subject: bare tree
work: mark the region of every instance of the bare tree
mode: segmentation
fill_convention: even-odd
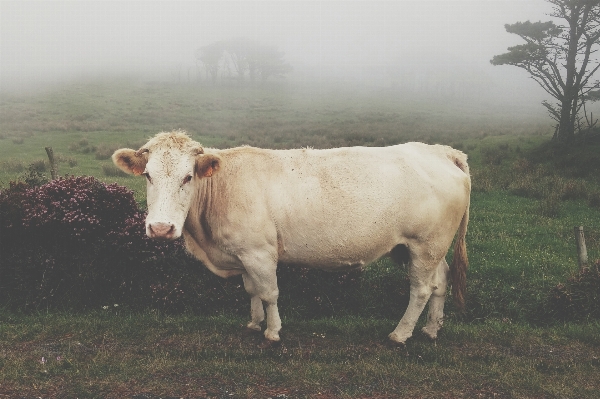
[[[224,42],[224,47],[229,57],[237,75],[238,80],[241,84],[244,80],[245,71],[249,69],[248,60],[248,55],[249,49],[252,44],[250,41],[243,39],[232,39]]]
[[[264,82],[270,77],[282,77],[293,69],[289,64],[284,61],[284,53],[275,47],[262,45],[260,43],[244,39],[232,39],[225,41],[218,42],[199,48],[196,52],[196,59],[204,64],[207,72],[207,80],[209,73],[214,84],[216,82],[219,69],[223,68],[227,74],[229,70],[229,77],[236,80],[242,84],[247,70],[251,81],[254,82],[259,78]],[[235,74],[233,76],[231,68]]]
[[[221,42],[217,42],[200,48],[196,52],[196,59],[203,63],[206,69],[207,79],[209,75],[214,85],[216,82],[221,61],[223,57],[223,45]]]
[[[259,74],[263,83],[270,77],[282,77],[293,70],[290,64],[284,61],[284,52],[280,51],[275,47],[267,46],[254,46],[248,56],[248,62],[250,66],[250,72],[251,80],[254,81],[255,76]]]
[[[551,116],[557,123],[554,137],[557,141],[564,142],[574,138],[576,127],[581,119],[580,112],[585,105],[586,94],[600,87],[600,81],[591,79],[600,66],[598,59],[593,55],[597,52],[600,36],[600,0],[545,0],[553,5],[553,11],[548,15],[566,22],[558,25],[553,22],[520,22],[505,25],[506,31],[519,36],[527,43],[508,48],[509,52],[492,57],[492,65],[512,65],[525,69],[538,84],[549,94],[556,99],[556,103],[542,102]]]

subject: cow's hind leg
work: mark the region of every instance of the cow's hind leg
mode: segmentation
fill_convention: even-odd
[[[431,282],[441,258],[433,259],[429,256],[420,256],[411,250],[411,258],[409,274],[410,280],[410,297],[408,306],[405,313],[394,331],[388,336],[391,340],[397,343],[404,344],[411,336],[417,321],[429,299],[432,293],[433,289]]]
[[[253,321],[258,321],[260,315],[258,299],[264,303],[266,311],[267,327],[264,334],[266,339],[270,341],[280,341],[279,332],[281,328],[281,321],[278,310],[277,303],[279,293],[277,283],[276,269],[277,261],[266,251],[263,253],[256,253],[251,256],[241,258],[246,270],[244,279],[249,279],[254,293],[251,301]],[[255,314],[257,318],[254,320]]]
[[[432,282],[432,294],[429,301],[429,308],[427,322],[425,326],[422,330],[430,339],[436,339],[438,332],[442,326],[444,317],[444,307],[449,269],[448,265],[445,259],[442,259],[433,275]]]
[[[245,273],[242,275],[245,289],[251,297],[251,321],[248,323],[247,328],[257,331],[261,331],[261,324],[264,320],[265,316],[263,304],[261,299],[257,291],[252,279],[248,277],[249,276]]]

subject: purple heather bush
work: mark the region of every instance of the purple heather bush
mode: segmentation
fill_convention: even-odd
[[[14,182],[0,193],[0,249],[3,257],[0,266],[0,295],[9,305],[25,308],[56,307],[85,308],[126,301],[136,304],[151,304],[153,298],[146,279],[159,278],[167,257],[177,264],[195,264],[184,252],[181,241],[168,242],[152,241],[144,234],[144,213],[139,209],[131,191],[115,184],[105,184],[92,177],[72,177],[52,181],[38,187]]]

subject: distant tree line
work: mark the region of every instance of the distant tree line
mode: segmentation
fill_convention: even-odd
[[[293,70],[290,64],[284,61],[284,52],[280,51],[274,46],[269,46],[245,39],[233,39],[224,41],[219,41],[196,49],[195,58],[204,66],[206,73],[206,79],[214,84],[218,82],[219,76],[224,80],[236,80],[240,83],[244,82],[247,76],[251,82],[264,82],[271,77],[282,77]]]

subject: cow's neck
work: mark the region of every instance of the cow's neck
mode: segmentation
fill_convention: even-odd
[[[217,176],[213,176],[209,178],[203,178],[199,183],[194,197],[192,201],[186,222],[190,230],[198,231],[202,231],[207,238],[211,238],[211,231],[209,223],[211,213],[214,212],[216,195],[215,193]]]

